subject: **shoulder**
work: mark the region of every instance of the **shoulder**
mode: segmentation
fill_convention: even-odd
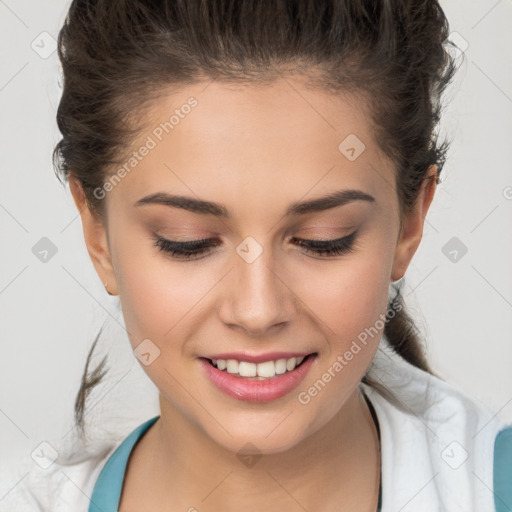
[[[433,437],[439,436],[443,432],[466,432],[475,441],[485,438],[493,443],[498,433],[507,426],[507,422],[494,411],[455,385],[410,364],[392,350],[384,336],[367,374],[378,385],[369,391],[375,398],[389,413],[390,419],[397,418],[422,426],[421,431],[430,432]]]
[[[493,477],[495,457],[495,442],[500,451],[501,439],[510,440],[509,433],[501,433],[507,426],[506,422],[495,412],[454,385],[415,367],[405,361],[389,347],[387,340],[383,337],[381,344],[367,375],[376,385],[361,385],[375,408],[381,430],[382,470],[389,490],[388,495],[395,492],[393,505],[399,508],[411,498],[409,505],[419,510],[438,510],[458,510],[462,506],[469,510],[494,510]],[[428,503],[427,508],[422,508],[422,503]]]
[[[85,430],[87,435],[80,435],[74,427],[69,437],[52,439],[40,443],[35,450],[27,455],[19,463],[0,462],[0,512],[88,512],[91,497],[100,474],[114,454],[121,445],[130,446],[127,441],[134,441],[141,432],[157,418],[148,419],[141,425],[141,419],[138,414],[109,421],[107,426],[106,421],[92,421]]]
[[[434,436],[444,431],[466,431],[476,438],[484,438],[491,439],[493,443],[497,433],[507,426],[506,422],[494,411],[453,384],[413,366],[393,351],[386,339],[382,337],[381,343],[367,374],[378,385],[370,390],[375,399],[390,412],[390,419],[397,416],[422,426],[421,430],[429,432]]]
[[[89,501],[95,482],[108,459],[117,447],[118,443],[96,450],[94,454],[82,454],[79,460],[75,459],[61,462],[51,462],[51,458],[43,461],[41,465],[28,457],[16,466],[4,464],[0,469],[0,512],[62,512],[72,510],[76,512],[87,512],[89,505]]]

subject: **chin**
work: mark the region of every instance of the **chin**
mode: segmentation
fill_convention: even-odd
[[[250,419],[239,416],[232,422],[227,419],[218,418],[219,423],[227,430],[221,428],[211,431],[212,424],[206,426],[205,433],[212,441],[221,447],[238,455],[268,455],[282,453],[292,449],[309,436],[308,423],[298,424],[296,416],[297,411],[290,413],[290,409],[280,412],[271,418],[269,416]]]

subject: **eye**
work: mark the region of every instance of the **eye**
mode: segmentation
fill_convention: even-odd
[[[306,252],[314,253],[316,255],[334,256],[348,253],[353,249],[355,240],[357,235],[357,230],[349,235],[338,239],[322,241],[318,240],[309,240],[292,237],[291,241],[293,241],[298,245],[305,248]]]
[[[221,243],[219,240],[210,238],[206,239],[201,239],[185,242],[168,240],[156,234],[154,244],[160,250],[169,254],[173,257],[178,259],[189,260],[208,252],[209,249],[217,246]],[[305,252],[317,255],[332,256],[340,255],[348,253],[353,249],[355,240],[357,235],[357,230],[349,235],[338,239],[322,241],[318,240],[310,240],[293,237],[290,240],[297,245],[304,248]]]
[[[170,254],[170,255],[179,259],[190,259],[206,252],[210,248],[221,244],[217,239],[201,239],[188,242],[174,241],[166,239],[160,236],[156,235],[154,245],[158,247],[160,250]]]

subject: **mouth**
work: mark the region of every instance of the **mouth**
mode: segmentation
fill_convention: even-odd
[[[235,377],[254,380],[265,380],[278,378],[279,376],[290,372],[301,366],[309,356],[317,356],[317,352],[295,357],[269,359],[265,361],[257,363],[249,361],[236,359],[232,358],[228,359],[216,358],[204,358],[209,364],[218,370],[229,374]]]
[[[285,357],[259,358],[260,362],[255,362],[231,358],[225,359],[218,357],[199,357],[198,361],[212,384],[218,389],[230,397],[245,401],[259,402],[275,400],[288,394],[303,380],[318,357],[318,352]],[[244,355],[245,359],[250,358]]]

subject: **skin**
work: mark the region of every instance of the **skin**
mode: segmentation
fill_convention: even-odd
[[[129,460],[120,507],[121,512],[140,510],[259,511],[376,510],[380,465],[379,445],[375,425],[358,385],[377,351],[381,330],[308,404],[298,403],[297,394],[310,388],[363,331],[374,324],[386,310],[390,282],[403,276],[420,242],[426,215],[436,189],[435,178],[424,181],[415,209],[400,220],[393,165],[381,152],[372,137],[372,125],[362,103],[355,97],[330,95],[319,89],[307,88],[300,78],[286,78],[267,85],[236,85],[218,82],[194,84],[161,98],[147,111],[147,124],[132,148],[137,149],[156,126],[194,95],[199,104],[105,197],[107,218],[105,225],[87,208],[80,185],[72,178],[69,185],[81,215],[86,245],[99,277],[112,294],[119,295],[132,348],[149,338],[161,353],[145,370],[160,392],[161,417],[135,447]],[[252,403],[230,398],[211,384],[197,361],[199,356],[229,351],[260,353],[280,350],[319,354],[304,381],[286,396],[272,402]],[[162,205],[133,206],[144,195],[162,191],[223,203],[232,216],[227,220]],[[375,203],[356,201],[328,210],[288,218],[283,215],[290,203],[320,197],[341,189],[358,189],[375,197]],[[195,260],[182,261],[158,250],[151,237],[156,232],[165,238],[184,241],[215,236],[222,244]],[[290,241],[291,237],[326,241],[348,235],[359,228],[353,251],[338,256],[314,256]],[[367,146],[357,159],[349,162],[337,147],[352,132]],[[264,252],[249,264],[235,250],[248,235],[257,240]],[[250,441],[262,456],[254,466],[247,467],[236,454]],[[428,176],[435,177],[436,167],[430,167]]]

